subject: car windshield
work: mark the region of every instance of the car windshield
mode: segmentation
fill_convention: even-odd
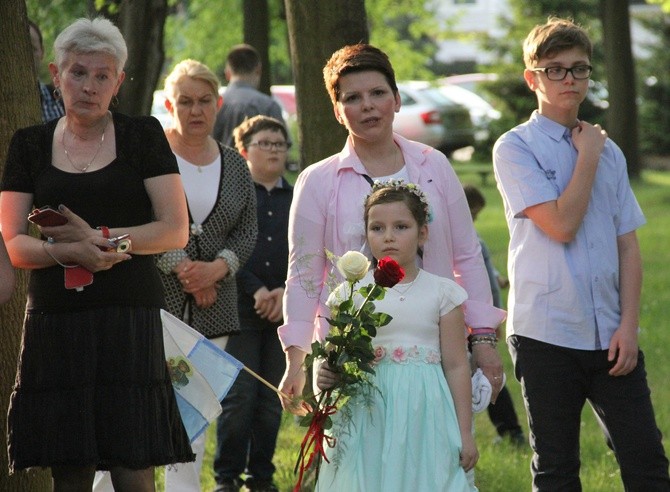
[[[436,104],[442,106],[453,106],[457,104],[456,102],[452,100],[442,93],[438,88],[429,87],[422,90],[422,93],[426,95],[426,97]]]
[[[491,109],[491,105],[481,97],[473,92],[455,85],[450,85],[448,86],[444,86],[445,92],[441,92],[447,97],[451,96],[455,99],[459,100],[469,106],[485,110]]]

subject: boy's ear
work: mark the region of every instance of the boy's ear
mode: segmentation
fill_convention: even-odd
[[[534,72],[528,69],[525,69],[523,74],[525,82],[531,91],[535,91],[537,88],[536,72]]]

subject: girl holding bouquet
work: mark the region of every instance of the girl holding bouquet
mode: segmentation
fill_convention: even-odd
[[[325,446],[327,459],[321,466],[316,490],[381,491],[469,491],[477,489],[469,484],[465,472],[473,468],[479,456],[472,433],[471,372],[467,356],[462,304],[467,298],[466,291],[453,281],[430,273],[417,266],[416,254],[428,238],[428,204],[425,194],[415,185],[393,180],[382,184],[377,182],[365,202],[364,217],[367,240],[374,258],[391,257],[405,270],[405,279],[386,291],[383,299],[374,301],[376,311],[390,314],[393,318],[389,324],[379,329],[373,340],[376,358],[374,382],[375,390],[355,396],[333,418],[332,436],[327,438],[333,447]],[[325,362],[316,372],[316,387],[325,391],[337,384],[338,376]],[[348,283],[343,283],[331,294],[328,304],[335,305],[348,296]],[[371,270],[361,282],[373,281]],[[358,294],[354,294],[355,302],[363,302]]]

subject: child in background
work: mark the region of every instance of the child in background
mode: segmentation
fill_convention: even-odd
[[[512,444],[519,446],[525,445],[526,441],[516,413],[510,392],[504,385],[495,403],[487,407],[488,416],[495,427],[500,439],[508,437]],[[484,240],[478,235],[485,264],[489,277],[493,298],[494,307],[503,308],[502,302],[501,289],[509,287],[509,283],[506,277],[501,276],[498,270],[494,267],[489,250]],[[486,204],[485,197],[475,186],[465,185],[464,190],[472,216],[473,222],[476,221],[478,215]],[[496,334],[500,340],[500,333]]]
[[[237,274],[238,309],[240,320],[241,333],[228,341],[226,351],[273,385],[278,385],[285,369],[285,358],[276,331],[282,320],[282,304],[288,261],[288,217],[294,189],[283,176],[289,147],[287,130],[282,122],[269,116],[259,115],[245,120],[233,132],[236,148],[246,160],[255,186],[258,224],[258,240],[251,256]],[[217,425],[217,448],[213,465],[217,484],[216,492],[238,492],[243,484],[248,492],[278,492],[273,480],[275,469],[273,461],[281,419],[282,407],[277,395],[243,370],[222,402],[222,412]]]
[[[467,356],[464,317],[461,305],[467,297],[465,290],[449,279],[439,277],[419,268],[416,263],[417,251],[428,238],[428,205],[424,193],[416,186],[393,180],[375,184],[365,203],[364,216],[368,244],[375,259],[391,256],[405,271],[405,279],[386,291],[384,299],[375,301],[376,310],[390,314],[393,318],[390,324],[381,328],[373,340],[378,359],[375,369],[374,383],[377,389],[370,397],[373,402],[349,401],[334,417],[333,436],[337,439],[335,447],[326,449],[329,461],[322,463],[316,491],[405,492],[409,490],[453,492],[477,490],[468,483],[466,471],[473,468],[479,456],[472,433],[471,372]],[[321,390],[331,388],[338,378],[324,363],[317,372],[316,386]],[[351,420],[345,424],[337,417],[351,411]],[[331,296],[343,295],[347,284],[342,284]],[[372,272],[368,272],[361,285],[373,282]]]

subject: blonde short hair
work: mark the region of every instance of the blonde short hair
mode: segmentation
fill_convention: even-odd
[[[167,98],[173,101],[175,93],[175,87],[183,77],[187,77],[204,82],[211,88],[213,94],[218,97],[219,80],[215,74],[204,64],[198,61],[191,59],[185,59],[177,64],[172,70],[165,80],[164,87],[165,94]]]

